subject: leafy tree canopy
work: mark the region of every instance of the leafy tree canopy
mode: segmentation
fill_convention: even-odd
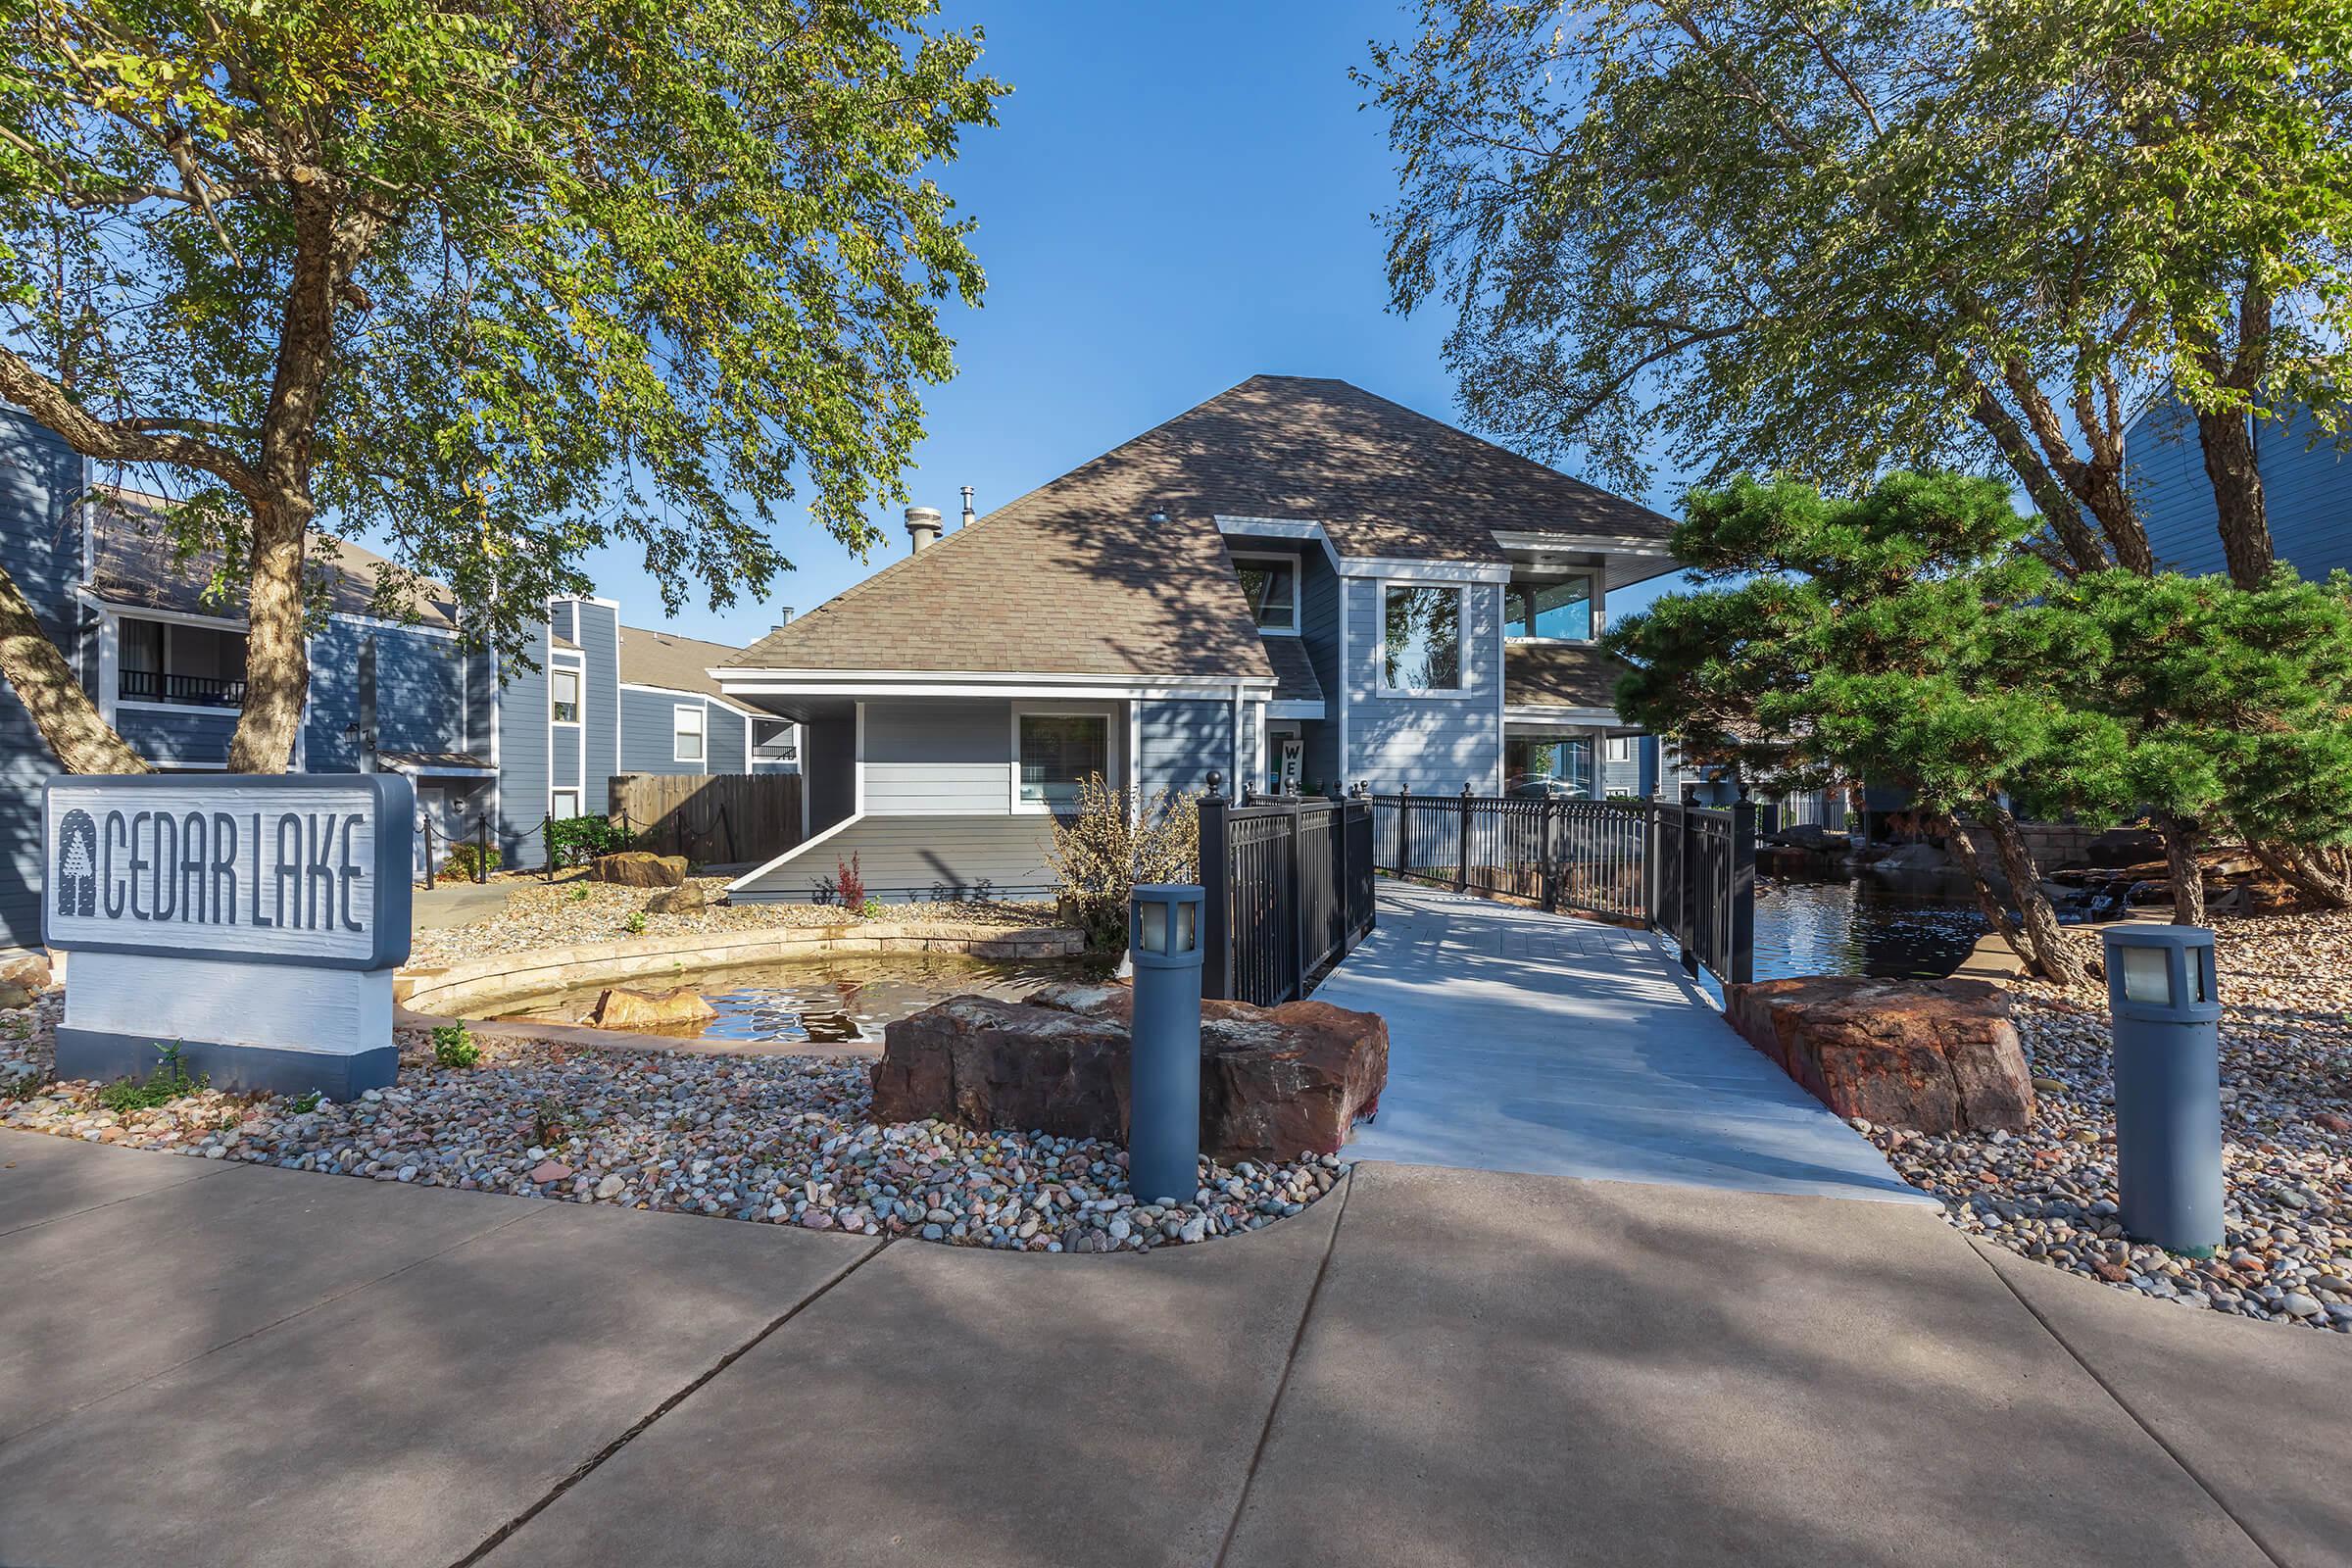
[[[228,8],[180,0],[0,0],[0,388],[84,452],[177,499],[170,526],[181,546],[224,548],[251,604],[253,664],[237,765],[282,766],[303,691],[298,569],[308,524],[385,542],[402,568],[451,586],[474,634],[512,651],[549,593],[583,591],[582,553],[606,542],[634,541],[672,610],[694,589],[721,606],[789,565],[775,538],[783,507],[804,490],[815,522],[856,549],[877,538],[864,509],[901,496],[899,473],[921,428],[917,388],[953,370],[939,302],[980,297],[968,224],[930,177],[1004,89],[975,73],[979,34],[924,29],[932,0],[493,0],[455,8],[396,0],[261,0]],[[414,586],[388,583],[389,612]]]

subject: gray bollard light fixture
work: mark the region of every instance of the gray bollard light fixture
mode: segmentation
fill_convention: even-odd
[[[1129,956],[1134,970],[1130,1091],[1129,1186],[1138,1201],[1193,1202],[1199,1188],[1200,1079],[1200,1031],[1203,954],[1200,944],[1203,888],[1186,884],[1138,884],[1131,894]]]
[[[2127,1234],[2190,1257],[2212,1256],[2224,1240],[2222,1143],[2218,1043],[2220,1013],[2212,931],[2197,927],[2132,923],[2108,927],[2102,932],[2112,1021],[2120,1220]]]

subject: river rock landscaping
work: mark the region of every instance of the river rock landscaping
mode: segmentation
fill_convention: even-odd
[[[2015,1017],[2033,1070],[2036,1108],[2027,1131],[1931,1135],[1855,1120],[1907,1181],[1944,1200],[1947,1217],[1965,1233],[2016,1252],[2161,1299],[2247,1317],[2352,1333],[2352,911],[2216,920],[2216,962],[2226,1010],[2221,1033],[2227,1238],[2216,1258],[2196,1261],[2126,1240],[2118,1223],[2111,1046],[2103,989],[2069,993],[2039,982],[2015,981]],[[2095,956],[2099,940],[2094,929],[2068,933]]]
[[[507,892],[502,910],[461,926],[419,931],[414,937],[410,966],[423,967],[505,954],[641,937],[731,932],[777,926],[837,926],[857,924],[865,915],[840,906],[783,904],[729,905],[718,902],[729,880],[721,877],[689,878],[685,885],[703,893],[706,905],[686,912],[662,912],[674,904],[665,890],[602,883],[572,871],[553,883],[514,876],[493,880]],[[880,918],[895,922],[921,920],[1017,929],[1054,924],[1052,903],[991,902],[930,902],[890,906]]]
[[[31,1007],[0,1015],[0,1125],[111,1145],[373,1179],[1024,1251],[1133,1252],[1247,1232],[1298,1212],[1337,1186],[1345,1170],[1337,1157],[1202,1166],[1202,1184],[1189,1204],[1138,1203],[1126,1188],[1124,1150],[1098,1140],[972,1131],[937,1122],[871,1123],[866,1061],[794,1056],[721,1056],[675,1051],[568,1050],[551,1042],[479,1037],[476,1065],[439,1066],[428,1036],[403,1031],[397,1083],[347,1104],[199,1090],[149,1107],[107,1108],[98,1084],[48,1081],[58,992]]]

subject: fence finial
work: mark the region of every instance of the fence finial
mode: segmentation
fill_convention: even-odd
[[[1212,768],[1206,775],[1206,799],[1215,800],[1220,798],[1223,780],[1221,772]]]

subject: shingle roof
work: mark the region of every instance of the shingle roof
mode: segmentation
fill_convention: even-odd
[[[1340,380],[1258,375],[1153,428],[872,576],[727,661],[735,667],[1261,676],[1271,672],[1216,529],[1219,515],[1319,520],[1343,556],[1501,564],[1494,529],[1665,539],[1669,519]]]
[[[1271,700],[1277,702],[1323,702],[1325,698],[1311,662],[1300,638],[1297,636],[1275,635],[1264,637],[1263,645],[1278,681]]]
[[[1629,667],[1591,643],[1512,643],[1505,648],[1505,706],[1512,707],[1614,708],[1616,679]]]
[[[665,630],[625,625],[620,626],[619,677],[624,683],[721,696],[719,685],[705,671],[733,658],[740,651],[731,646],[686,637]]]
[[[206,598],[205,589],[223,566],[223,554],[216,550],[200,552],[184,561],[176,558],[158,510],[168,502],[139,492],[97,486],[91,506],[92,556],[90,587],[102,598],[120,605],[235,618],[243,613],[242,583],[225,599]],[[372,552],[344,541],[326,541],[323,560],[318,552],[323,535],[313,534],[306,574],[324,589],[330,611],[359,614],[383,613],[373,598],[379,573],[392,563]],[[454,629],[457,610],[446,587],[421,579],[416,584],[416,623]]]

